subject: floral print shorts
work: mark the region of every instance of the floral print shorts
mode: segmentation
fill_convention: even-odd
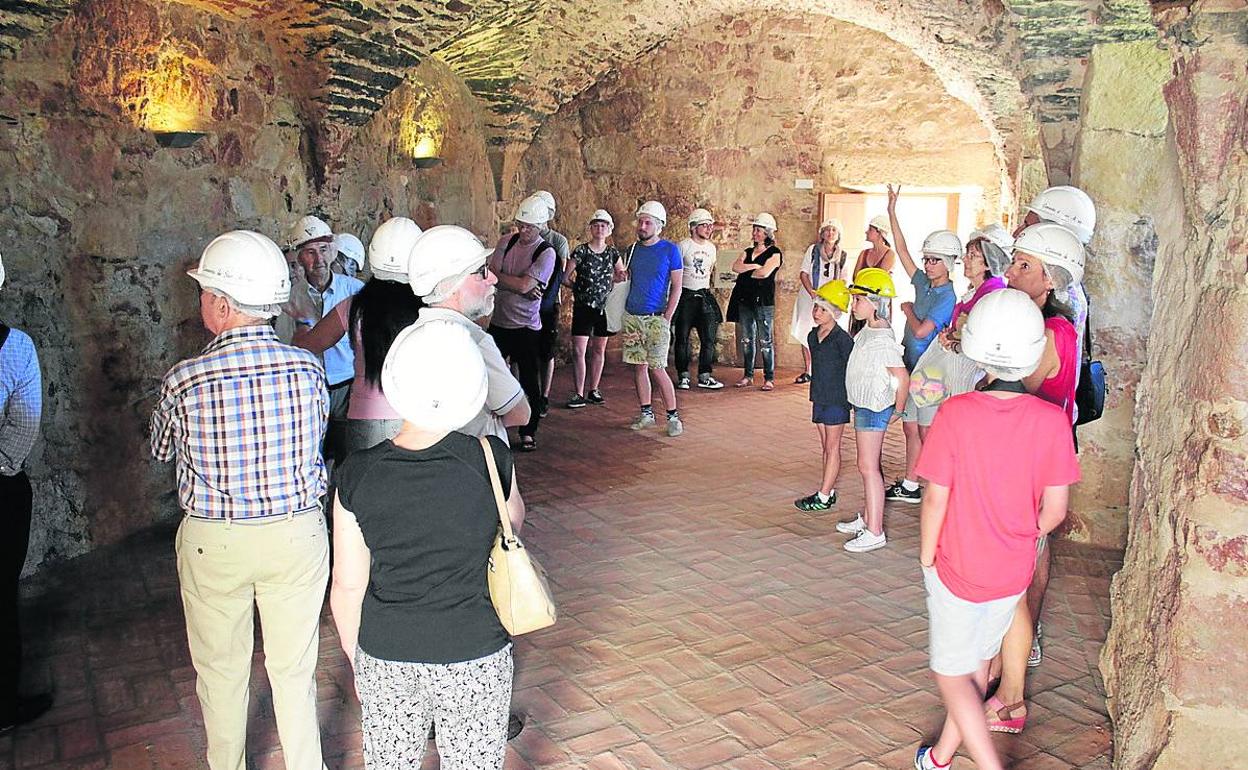
[[[637,316],[625,313],[621,330],[622,358],[624,363],[634,365],[645,364],[653,368],[660,369],[666,367],[671,337],[671,328],[669,322],[661,315]]]

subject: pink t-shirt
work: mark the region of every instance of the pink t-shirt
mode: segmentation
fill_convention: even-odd
[[[1028,394],[1002,399],[988,393],[972,392],[949,398],[942,404],[925,439],[917,468],[918,475],[950,489],[947,513],[938,539],[935,564],[940,579],[954,594],[968,601],[983,602],[1015,595],[1027,589],[1034,570],[1040,501],[1045,487],[1072,484],[1081,478],[1069,421],[1058,407]]]
[[[369,383],[365,377],[364,355],[358,327],[352,329],[350,334],[351,346],[354,353],[354,377],[351,388],[347,418],[362,420],[394,420],[402,418],[391,407],[379,385],[375,386]],[[353,297],[336,305],[331,312],[338,314],[344,328],[348,327]]]
[[[955,305],[952,318],[955,324],[962,314],[969,314],[973,308],[981,298],[992,292],[1007,287],[1004,278],[997,276],[991,276],[979,286],[968,300],[959,302]]]
[[[1079,366],[1078,338],[1074,326],[1064,318],[1057,316],[1045,320],[1045,328],[1053,333],[1056,352],[1060,365],[1059,371],[1045,380],[1034,394],[1049,402],[1062,407],[1066,414],[1069,424],[1074,425],[1074,399]]]

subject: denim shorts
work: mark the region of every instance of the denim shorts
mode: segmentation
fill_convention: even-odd
[[[856,430],[874,432],[885,432],[896,407],[890,405],[881,411],[874,411],[859,407],[854,407],[854,425]]]
[[[848,424],[850,416],[848,407],[835,404],[821,404],[817,402],[812,402],[812,423],[834,426]]]

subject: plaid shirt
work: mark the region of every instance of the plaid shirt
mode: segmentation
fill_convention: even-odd
[[[41,415],[41,378],[38,359],[33,342],[29,336],[17,329],[11,329],[7,339],[0,351],[0,475],[13,476],[20,472],[37,436]]]
[[[151,453],[160,462],[176,459],[180,504],[189,515],[213,519],[246,519],[288,514],[317,507],[328,483],[320,450],[328,412],[329,399],[323,367],[312,353],[280,343],[269,325],[254,325],[222,331],[199,355],[176,364],[164,378],[160,399],[150,422]]]

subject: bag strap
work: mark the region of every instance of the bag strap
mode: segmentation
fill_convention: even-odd
[[[630,269],[636,242],[632,243],[634,244],[630,244],[624,263],[624,268],[626,272]]]
[[[0,347],[1,349],[6,342],[10,332],[10,328],[6,325],[0,322]]]
[[[1085,315],[1085,325],[1083,337],[1083,361],[1087,362],[1092,360],[1092,336],[1090,324],[1090,301],[1088,311]]]
[[[507,245],[504,250],[504,256],[509,253],[511,249],[519,239],[520,235],[519,233],[514,233],[510,238]]]
[[[497,508],[503,535],[505,541],[511,541],[515,539],[510,518],[507,512],[507,506],[493,452],[487,437],[481,436],[479,440],[483,449]]]

